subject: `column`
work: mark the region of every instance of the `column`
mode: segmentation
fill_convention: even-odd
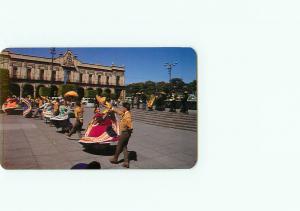
[[[33,85],[34,91],[33,98],[37,97],[36,96],[36,84]]]
[[[18,85],[20,86],[20,97],[24,96],[23,95],[23,84]]]

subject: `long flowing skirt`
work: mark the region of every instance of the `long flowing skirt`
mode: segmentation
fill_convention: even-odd
[[[90,123],[89,123],[84,135],[78,142],[88,144],[93,143],[99,143],[101,144],[115,142],[119,140],[119,134],[120,136],[119,128],[119,124],[116,118],[112,118],[109,115],[100,121],[95,121],[95,116]],[[110,115],[114,115],[116,114],[112,114]]]

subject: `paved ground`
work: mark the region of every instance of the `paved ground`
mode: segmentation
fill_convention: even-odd
[[[56,128],[45,124],[42,120],[32,119],[26,119],[22,116],[12,115],[0,114],[2,124],[0,128],[2,155],[1,154],[2,166],[7,169],[69,169],[74,165],[78,163],[88,163],[92,161],[99,161],[103,169],[122,168],[122,163],[115,165],[109,163],[108,159],[114,152],[115,146],[105,146],[96,145],[87,150],[82,145],[77,142],[77,134],[73,135],[74,140],[67,140],[64,135],[56,132]],[[130,163],[130,168],[152,169],[187,168],[192,168],[197,159],[197,137],[196,132],[175,129],[151,125],[139,122],[134,122],[134,131],[129,143],[129,149],[132,158],[137,157],[137,161],[132,160]],[[92,115],[92,109],[85,109],[84,128]],[[121,154],[120,159],[124,156]]]

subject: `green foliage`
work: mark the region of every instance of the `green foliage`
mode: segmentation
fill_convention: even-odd
[[[62,85],[59,85],[58,92],[59,95],[64,96],[65,93],[69,91],[77,91],[77,86],[73,84],[66,84]]]
[[[118,95],[115,93],[111,94],[110,93],[110,98],[113,100],[117,100],[118,99]]]
[[[102,94],[103,90],[101,88],[97,88],[97,94],[100,95]]]
[[[81,87],[77,87],[76,92],[77,90],[78,96],[79,94],[78,98],[81,99],[84,97],[85,92],[84,88]]]
[[[6,69],[0,69],[0,105],[2,105],[7,97],[8,97],[9,93],[9,71]]]
[[[97,90],[94,90],[89,89],[85,90],[85,97],[88,98],[95,98],[97,94]]]
[[[197,89],[197,81],[195,80],[189,83],[184,83],[183,79],[177,78],[173,78],[170,83],[164,82],[163,81],[159,82],[147,81],[143,83],[142,82],[138,83],[133,83],[126,86],[126,90],[127,96],[131,96],[138,92],[144,91],[144,92],[147,96],[148,97],[152,94],[159,92],[164,92],[168,94],[169,93],[173,90],[177,93],[181,95],[184,91],[188,91],[190,93],[195,93]]]
[[[171,80],[171,85],[172,89],[176,91],[177,92],[182,92],[185,85],[185,84],[182,79],[178,78],[174,78],[172,79]]]
[[[13,95],[18,96],[20,95],[20,89],[19,85],[12,83],[10,83],[9,86],[9,95]]]
[[[111,90],[107,88],[107,89],[104,90],[104,94],[111,94]]]
[[[51,92],[51,89],[47,87],[40,87],[39,90],[39,94],[38,92],[39,96],[50,96]]]
[[[25,84],[23,87],[23,97],[25,97],[29,96],[34,97],[33,94],[34,96],[34,87],[30,84]]]
[[[197,81],[195,80],[193,81],[188,84],[187,83],[187,88],[189,92],[196,93],[197,89]]]
[[[138,92],[139,92],[144,89],[145,85],[144,87],[144,83],[140,82],[142,83],[133,83],[126,86],[126,92],[129,94],[134,94]]]

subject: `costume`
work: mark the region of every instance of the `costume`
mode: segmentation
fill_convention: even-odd
[[[8,114],[10,114],[15,110],[20,108],[20,107],[17,102],[17,99],[13,98],[8,98],[4,104],[2,106],[2,110]]]
[[[147,106],[149,111],[153,111],[153,106],[155,102],[156,98],[156,96],[152,95],[151,94],[149,101],[147,101]]]
[[[32,106],[30,100],[31,99],[21,98],[20,101],[22,103],[23,107],[23,116],[26,118],[28,118],[32,116]]]
[[[100,105],[100,108],[96,109],[95,112],[96,112],[93,118],[88,125],[83,137],[78,142],[88,144],[92,143],[108,143],[118,141],[120,133],[118,121],[115,114],[114,113],[109,111],[110,110],[112,106],[107,102],[105,97],[100,98],[102,97],[97,96],[96,98]]]
[[[62,128],[62,132],[65,132],[69,130],[72,126],[72,125],[69,119],[69,111],[67,106],[61,105],[59,108],[59,115],[50,118],[51,123],[57,128],[57,129]]]

